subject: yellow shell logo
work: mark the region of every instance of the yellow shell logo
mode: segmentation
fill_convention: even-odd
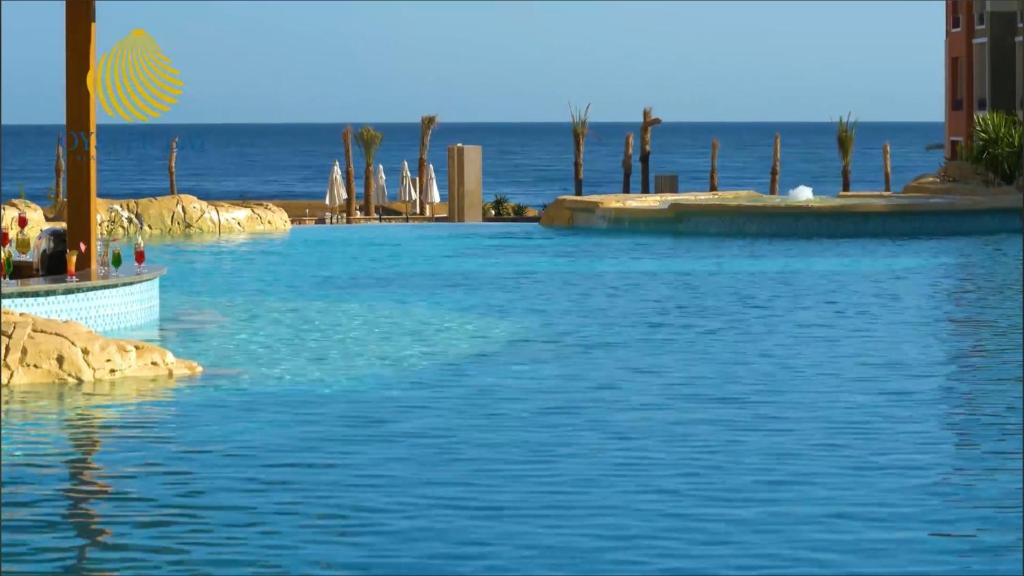
[[[91,70],[86,78],[90,92],[97,97],[105,112],[112,117],[119,117],[129,122],[139,120],[144,122],[158,117],[176,103],[184,84],[178,77],[181,73],[171,66],[171,60],[165,56],[153,38],[142,29],[135,29],[127,36],[116,43],[110,52],[101,55],[94,74]]]

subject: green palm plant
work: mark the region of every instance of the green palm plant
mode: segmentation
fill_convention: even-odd
[[[838,151],[842,165],[842,192],[849,192],[851,183],[851,171],[852,157],[855,141],[856,126],[857,122],[852,119],[852,114],[848,113],[845,119],[840,115],[838,119],[836,128],[837,144]]]
[[[528,216],[529,212],[529,208],[526,204],[518,203],[514,203],[511,207],[511,212],[513,216],[519,217],[523,217]]]
[[[363,154],[365,163],[364,172],[364,214],[371,217],[374,213],[374,202],[373,197],[374,187],[373,166],[375,154],[381,144],[383,139],[383,135],[368,125],[361,128],[356,135],[356,142]]]
[[[418,182],[422,183],[426,181],[430,138],[433,130],[437,126],[438,119],[438,115],[425,115],[421,117],[421,129],[419,154],[417,171]],[[420,206],[425,215],[426,205],[425,203]]]
[[[507,196],[502,194],[496,194],[493,200],[488,204],[493,211],[495,217],[505,217],[511,215],[512,211],[511,202]]]
[[[574,147],[574,188],[576,197],[583,195],[583,166],[584,146],[585,140],[589,130],[589,114],[590,104],[588,103],[585,109],[576,108],[570,103],[569,107]]]
[[[1024,125],[1018,117],[999,111],[991,111],[987,113],[975,115],[972,143],[969,157],[973,165],[983,168],[994,180],[1007,184],[1013,184],[1022,173],[1022,148],[1024,148]]]

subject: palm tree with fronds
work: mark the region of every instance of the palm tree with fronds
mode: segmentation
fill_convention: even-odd
[[[570,103],[569,107],[574,145],[574,188],[576,196],[582,196],[583,192],[583,167],[584,145],[589,128],[589,114],[590,104],[587,105],[585,109],[576,108]]]
[[[426,182],[428,159],[428,154],[431,135],[433,130],[437,126],[438,119],[438,115],[425,115],[421,117],[421,126],[420,143],[418,163],[418,182],[422,183]],[[426,203],[420,203],[422,214],[426,214]]]
[[[363,154],[365,163],[364,176],[364,214],[368,216],[374,216],[374,202],[373,198],[374,186],[373,164],[375,155],[382,142],[383,135],[368,125],[361,128],[356,135],[356,142]]]
[[[851,185],[851,170],[852,156],[855,142],[856,120],[851,119],[853,114],[849,113],[845,119],[841,116],[838,118],[836,131],[838,151],[842,165],[842,192],[849,192]]]

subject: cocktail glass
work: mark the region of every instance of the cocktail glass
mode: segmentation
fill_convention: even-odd
[[[134,258],[137,268],[137,273],[142,273],[145,269],[143,265],[145,261],[145,248],[143,242],[140,237],[136,242],[134,246]]]
[[[24,230],[27,226],[28,222],[27,215],[24,211],[19,211],[17,218],[17,224],[20,230]]]
[[[7,227],[5,225],[0,231],[0,247],[6,249],[10,242],[10,235]]]
[[[20,230],[15,239],[15,250],[23,257],[27,256],[31,249],[31,240],[27,233],[23,230]]]
[[[113,276],[117,276],[119,267],[123,264],[122,257],[119,245],[115,245],[112,250],[111,261],[111,265],[113,268]]]
[[[13,269],[13,256],[8,249],[3,250],[3,267],[5,271],[8,281],[10,281],[12,277]]]
[[[80,251],[73,249],[69,249],[66,254],[67,272],[67,281],[72,282],[77,282],[76,269],[77,258]]]

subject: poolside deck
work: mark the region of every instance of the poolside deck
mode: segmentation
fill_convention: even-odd
[[[842,237],[908,235],[946,235],[1013,232],[1021,231],[1022,195],[1016,192],[1011,193],[958,195],[859,193],[844,194],[837,197],[819,197],[805,201],[792,200],[785,196],[770,196],[751,191],[695,192],[674,194],[567,196],[560,197],[544,211],[540,224],[550,227],[655,231],[699,235],[747,236]]]

